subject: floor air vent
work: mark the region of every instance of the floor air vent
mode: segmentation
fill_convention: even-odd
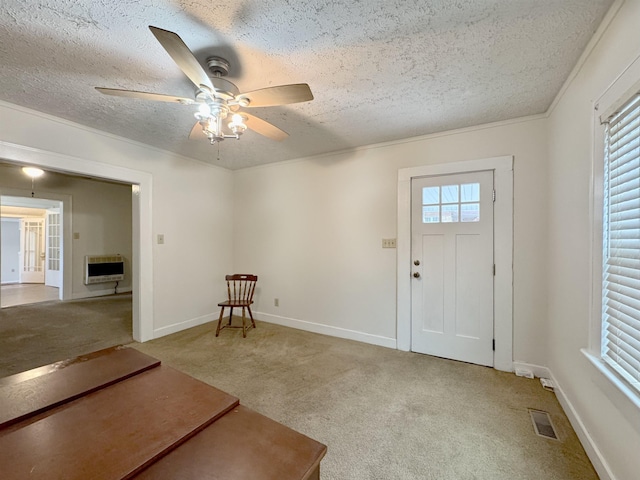
[[[538,436],[551,439],[558,440],[558,438],[548,413],[543,411],[535,410],[530,409],[529,411],[532,421],[535,432]]]

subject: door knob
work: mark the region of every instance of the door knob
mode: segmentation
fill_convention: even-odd
[[[414,278],[420,278],[420,273],[418,272],[414,272],[413,275]]]
[[[418,260],[414,260],[414,265],[418,266],[420,265],[420,261]]]

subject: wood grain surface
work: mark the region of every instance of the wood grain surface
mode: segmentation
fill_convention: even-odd
[[[263,480],[313,480],[319,478],[319,464],[327,450],[326,446],[306,436],[243,406],[238,406],[211,425],[136,476],[134,480],[236,480],[240,479]]]
[[[191,377],[165,366],[159,366],[50,410],[45,417],[27,424],[22,428],[0,430],[0,468],[3,480],[32,479],[99,480],[128,479],[191,437],[239,404],[238,399]]]
[[[116,382],[160,365],[160,361],[131,348],[121,347],[113,347],[82,356],[41,367],[0,379],[0,429],[96,390],[106,387]]]

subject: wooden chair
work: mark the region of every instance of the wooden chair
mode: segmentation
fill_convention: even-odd
[[[218,303],[218,306],[221,307],[219,319],[216,332],[216,338],[219,334],[221,329],[228,328],[242,328],[243,334],[243,338],[246,338],[246,331],[249,327],[245,325],[245,309],[248,310],[253,328],[256,327],[252,314],[250,306],[253,302],[253,297],[258,276],[249,274],[236,274],[232,275],[227,275],[225,279],[227,283],[228,296],[228,300]],[[242,307],[242,326],[232,326],[233,310],[236,307]],[[230,307],[229,321],[227,325],[222,326],[223,315],[226,307]]]

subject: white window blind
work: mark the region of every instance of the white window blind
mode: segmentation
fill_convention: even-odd
[[[607,120],[605,142],[603,237],[602,358],[638,391],[640,391],[640,93],[635,95]]]

